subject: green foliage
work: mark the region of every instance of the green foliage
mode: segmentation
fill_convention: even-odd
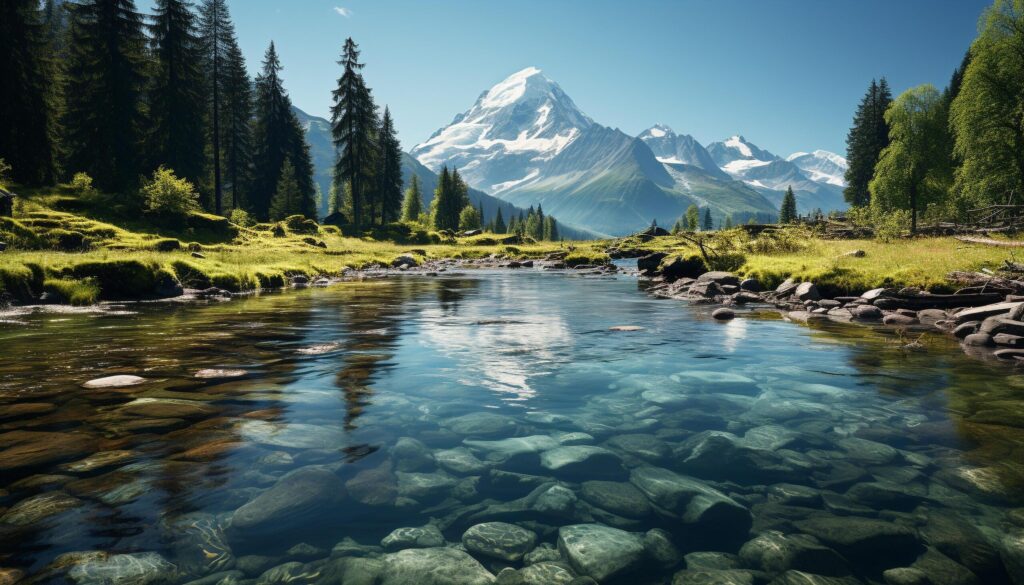
[[[292,215],[301,214],[301,195],[295,173],[295,169],[290,160],[286,159],[283,164],[275,193],[271,201],[268,217],[273,221],[280,220]]]
[[[576,250],[569,253],[566,257],[564,261],[567,266],[572,267],[583,265],[603,265],[611,262],[611,258],[605,253],[597,251],[590,251]]]
[[[704,209],[704,211],[701,229],[704,231],[711,231],[714,229],[713,220],[711,214],[710,207]]]
[[[99,286],[101,299],[118,300],[143,298],[153,295],[159,281],[160,267],[154,263],[146,263],[136,260],[110,260],[86,262],[74,265],[61,273],[60,277],[71,277],[75,279],[92,279]]]
[[[795,195],[790,185],[785,192],[780,208],[779,221],[780,224],[788,224],[796,222],[798,216]]]
[[[878,214],[896,210],[909,210],[911,220],[911,231],[916,231],[917,213],[929,204],[943,200],[948,194],[952,178],[952,167],[945,101],[933,86],[926,84],[908,90],[899,96],[886,112],[886,120],[890,127],[890,144],[883,151],[870,184],[871,204]]]
[[[402,220],[408,222],[418,222],[423,211],[422,190],[419,177],[413,173],[409,188],[406,190],[402,206]]]
[[[0,158],[0,188],[5,188],[9,183],[11,179],[10,174],[11,169],[11,165],[6,162],[4,158]]]
[[[431,213],[433,220],[433,226],[438,230],[457,230],[459,226],[459,221],[462,210],[468,203],[468,187],[461,178],[457,170],[449,171],[446,165],[440,174],[434,198],[431,204]]]
[[[160,166],[153,174],[152,179],[146,182],[141,189],[141,194],[146,203],[146,208],[153,213],[174,217],[183,217],[199,209],[199,196],[194,187],[188,180],[176,176],[173,170]]]
[[[910,210],[900,209],[896,209],[881,213],[874,214],[874,231],[876,239],[883,242],[891,242],[901,237],[910,230],[912,221]]]
[[[1019,204],[1024,193],[1024,0],[996,0],[982,17],[979,35],[971,47],[969,61],[956,97],[952,100],[950,122],[955,139],[955,155],[961,164],[956,173],[956,191],[977,204],[1007,203],[1011,193],[1016,196],[1015,204]]]
[[[334,171],[335,184],[349,185],[349,218],[355,226],[360,227],[369,219],[372,223],[374,203],[373,196],[378,187],[376,177],[379,153],[375,138],[380,128],[376,106],[361,73],[364,66],[359,60],[360,52],[352,37],[345,40],[340,63],[343,67],[343,72],[333,93],[334,102],[331,112],[332,135],[338,151],[338,157]],[[457,214],[456,210],[453,223],[457,226]],[[454,228],[453,224],[444,226]]]
[[[884,76],[879,83],[873,80],[867,92],[860,103],[854,117],[853,124],[846,138],[848,169],[845,176],[848,185],[844,190],[844,197],[851,206],[866,206],[870,200],[869,184],[882,151],[889,143],[889,128],[884,115],[893,100],[886,80]]]
[[[302,215],[292,215],[283,219],[284,225],[293,233],[314,235],[319,233],[320,227],[314,220],[309,219]]]
[[[481,229],[481,221],[480,214],[476,207],[467,204],[461,211],[459,219],[459,229],[464,231]]]
[[[508,228],[503,217],[502,211],[500,206],[499,206],[496,213],[493,226],[493,232],[496,234],[504,234],[508,232]]]
[[[726,252],[710,256],[703,261],[709,271],[723,271],[734,272],[740,269],[746,263],[746,256],[739,252]]]
[[[695,205],[691,204],[687,209],[684,215],[684,225],[686,231],[696,232],[699,226],[700,216],[699,208]]]
[[[232,223],[241,227],[251,227],[255,225],[255,221],[249,213],[243,209],[239,208],[233,208],[230,214],[229,219]]]
[[[401,218],[403,200],[402,153],[400,144],[389,108],[385,107],[384,113],[379,128],[376,133],[378,148],[377,166],[375,170],[376,180],[376,191],[371,199],[379,215],[381,224],[397,221]]]
[[[45,280],[42,285],[43,291],[55,295],[58,299],[72,305],[79,306],[92,305],[100,299],[100,288],[93,279],[78,280],[74,279],[51,278]]]
[[[94,198],[98,193],[93,184],[93,179],[86,172],[78,172],[73,175],[72,180],[69,185],[71,192],[81,198]]]

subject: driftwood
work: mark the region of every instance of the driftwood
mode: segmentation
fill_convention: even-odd
[[[948,279],[963,286],[1007,294],[1019,294],[1024,293],[1024,282],[1007,278],[976,272],[972,272],[957,271],[949,274]]]
[[[988,238],[984,238],[967,236],[958,236],[956,239],[963,242],[970,243],[1003,247],[1024,248],[1024,241],[996,240]]]
[[[906,296],[884,297],[876,299],[873,304],[878,308],[887,310],[906,309],[914,310],[933,309],[943,309],[961,307],[977,307],[1000,302],[1004,300],[1006,294],[994,292],[988,293],[972,294],[934,295]]]

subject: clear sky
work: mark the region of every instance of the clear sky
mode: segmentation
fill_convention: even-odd
[[[312,114],[326,117],[339,68],[336,63],[344,38],[352,35],[363,51],[366,78],[380,105],[390,105],[406,151],[471,106],[479,94],[514,71],[534,65],[562,86],[582,110],[598,122],[634,135],[660,121],[705,143],[739,133],[755,144],[781,155],[819,148],[845,153],[845,136],[854,110],[872,77],[887,76],[896,93],[921,82],[944,86],[977,32],[977,19],[990,0],[406,0],[228,0],[243,50],[254,74],[270,39],[275,41],[284,66],[283,78],[295,105]]]

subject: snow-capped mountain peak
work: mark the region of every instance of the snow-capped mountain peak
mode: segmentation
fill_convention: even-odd
[[[847,160],[838,154],[819,149],[810,153],[802,152],[792,153],[786,160],[799,168],[813,181],[826,183],[842,187],[846,187],[845,175],[848,165]]]
[[[675,132],[667,124],[659,123],[646,130],[638,136],[640,139],[645,140],[648,138],[661,138],[668,136],[675,135]]]
[[[413,148],[411,152],[422,164],[437,172],[443,165],[458,167],[470,184],[494,193],[515,186],[537,174],[537,165],[554,157],[594,123],[580,111],[569,96],[553,81],[548,78],[537,67],[527,67],[509,76],[483,93],[473,106],[424,142]]]

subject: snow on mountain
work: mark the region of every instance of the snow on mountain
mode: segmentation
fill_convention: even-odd
[[[778,159],[779,157],[767,151],[761,149],[748,141],[741,135],[734,135],[726,140],[712,143],[707,146],[707,150],[717,165],[723,167],[732,162],[739,160],[755,160],[768,162]]]
[[[594,122],[582,113],[558,85],[532,66],[513,74],[483,93],[469,110],[457,116],[454,121],[411,150],[411,154],[436,173],[443,165],[457,167],[470,184],[492,193],[508,190],[536,176],[541,165],[557,155]]]
[[[692,136],[684,134],[680,135],[675,133],[671,128],[663,124],[658,124],[642,132],[638,137],[646,143],[660,162],[668,164],[688,164],[699,168],[722,179],[729,179],[728,175],[722,172],[705,148]]]
[[[799,152],[791,154],[786,160],[792,163],[806,173],[810,179],[816,182],[822,182],[842,187],[846,186],[845,174],[848,168],[847,159],[837,154],[823,150],[816,150],[811,153]]]

